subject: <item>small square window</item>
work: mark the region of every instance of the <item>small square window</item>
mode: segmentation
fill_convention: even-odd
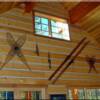
[[[62,19],[58,20],[58,18],[53,19],[55,18],[52,16],[48,17],[48,15],[40,14],[41,13],[36,13],[35,18],[35,33],[37,34],[46,36],[51,37],[58,38],[59,39],[70,40],[69,29],[68,25],[65,20]]]

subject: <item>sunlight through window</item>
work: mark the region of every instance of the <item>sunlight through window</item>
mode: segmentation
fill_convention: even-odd
[[[59,18],[49,17],[46,15],[36,14],[35,17],[35,34],[46,36],[54,38],[62,39],[66,40],[70,40],[69,30],[68,23],[66,23],[66,20],[60,18],[60,20],[57,19]]]

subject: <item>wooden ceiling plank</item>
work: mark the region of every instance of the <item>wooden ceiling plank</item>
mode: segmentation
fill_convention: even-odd
[[[100,3],[98,2],[80,2],[77,6],[73,7],[70,11],[69,9],[70,23],[75,24],[77,22],[91,11],[96,8],[96,7],[100,5]]]
[[[87,25],[87,23],[91,23],[91,20],[93,24],[93,22],[97,23],[100,17],[99,18],[100,12],[100,6],[97,7],[86,15],[85,17],[81,19],[78,23],[79,23],[83,26]]]
[[[63,4],[66,9],[69,10],[76,6],[76,4],[77,6],[79,2],[65,2],[67,3],[64,2]]]

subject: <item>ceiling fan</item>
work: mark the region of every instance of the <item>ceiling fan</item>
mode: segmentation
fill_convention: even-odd
[[[11,33],[7,33],[7,41],[11,48],[6,57],[5,61],[1,67],[0,70],[3,69],[4,66],[11,60],[12,60],[12,59],[16,54],[20,59],[27,67],[30,71],[32,71],[27,62],[24,55],[23,54],[21,48],[24,44],[26,40],[26,35],[23,35],[20,37],[15,41],[15,40]]]

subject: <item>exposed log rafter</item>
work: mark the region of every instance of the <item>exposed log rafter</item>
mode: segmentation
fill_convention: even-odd
[[[100,2],[80,2],[79,4],[74,7],[70,10],[69,9],[70,23],[75,24],[76,23],[82,18],[87,15],[87,14],[98,6],[100,5]]]

